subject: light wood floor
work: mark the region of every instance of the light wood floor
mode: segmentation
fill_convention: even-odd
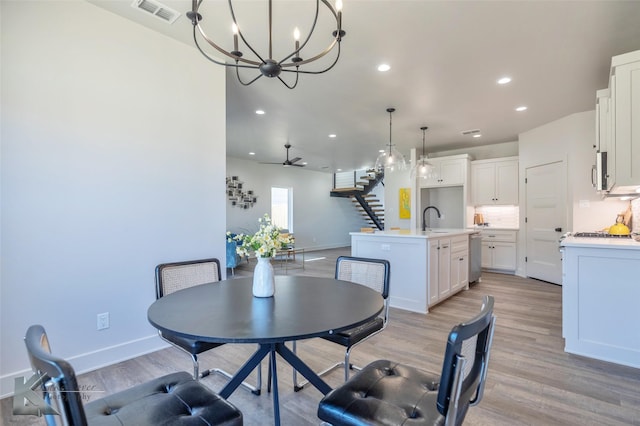
[[[447,335],[452,326],[476,314],[483,294],[495,295],[497,321],[485,395],[479,406],[470,409],[465,421],[466,425],[640,425],[640,370],[615,365],[568,354],[563,351],[564,342],[561,336],[561,287],[534,280],[499,274],[483,273],[482,281],[437,306],[427,316],[392,308],[388,329],[354,349],[351,360],[358,366],[380,358],[396,360],[434,372],[439,372]],[[80,383],[113,392],[176,370],[192,371],[190,359],[176,349],[168,348],[163,350],[79,376]],[[287,425],[319,425],[315,410],[322,394],[312,387],[294,393],[291,384],[291,368],[283,361],[278,366],[282,424]],[[258,397],[240,388],[229,399],[242,410],[247,425],[272,425],[272,398],[265,391]],[[235,371],[255,349],[255,345],[226,345],[201,355],[201,365]],[[319,369],[344,356],[341,347],[319,339],[299,343],[299,354],[312,368]],[[349,248],[306,253],[305,270],[297,269],[288,271],[295,274],[333,276],[336,256],[349,253]],[[42,424],[40,418],[10,415],[12,400],[2,400],[2,425],[23,425]],[[220,390],[226,381],[220,376],[211,376],[202,380],[214,390]],[[331,387],[341,383],[341,370],[325,377]],[[244,264],[235,271],[237,276],[250,275],[253,265]]]

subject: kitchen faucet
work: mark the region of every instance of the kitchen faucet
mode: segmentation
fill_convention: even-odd
[[[422,215],[422,231],[425,231],[426,229],[426,221],[425,216],[426,212],[430,209],[434,209],[436,211],[438,219],[442,217],[438,208],[434,206],[428,206],[423,210]]]

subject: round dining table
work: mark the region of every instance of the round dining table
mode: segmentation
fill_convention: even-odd
[[[155,301],[148,309],[148,321],[164,334],[179,336],[204,342],[227,343],[258,343],[258,349],[235,374],[219,393],[223,398],[228,398],[242,382],[260,363],[269,354],[273,390],[274,424],[280,425],[278,391],[276,369],[276,354],[278,354],[322,393],[326,395],[332,388],[286,346],[285,342],[324,336],[359,326],[379,315],[384,307],[381,294],[365,286],[332,278],[301,276],[275,276],[275,295],[267,298],[254,297],[252,293],[252,277],[231,279],[192,287],[169,294]]]

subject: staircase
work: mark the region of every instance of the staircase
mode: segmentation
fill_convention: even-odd
[[[380,230],[384,230],[384,207],[380,201],[370,192],[379,182],[383,184],[384,173],[371,169],[360,173],[362,176],[356,176],[357,172],[354,172],[352,181],[354,186],[336,187],[336,175],[334,175],[334,189],[330,192],[330,196],[337,197],[350,198],[360,213],[370,226],[375,227]]]

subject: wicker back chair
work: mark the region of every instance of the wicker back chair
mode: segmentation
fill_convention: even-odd
[[[219,260],[215,258],[204,259],[160,264],[156,268],[156,295],[158,299],[173,292],[191,287],[208,283],[221,281],[221,273]],[[213,373],[218,373],[228,378],[232,378],[231,374],[219,368],[210,369],[200,372],[198,354],[223,345],[224,343],[203,342],[159,331],[161,338],[189,354],[193,363],[193,376],[196,381]],[[255,394],[259,396],[261,385],[261,368],[259,367],[256,387],[244,382],[241,385]]]
[[[387,260],[345,256],[340,256],[336,262],[335,279],[366,286],[380,293],[384,300],[384,307],[381,315],[366,323],[355,328],[325,336],[322,338],[346,347],[344,361],[337,362],[318,373],[319,376],[323,376],[340,367],[344,367],[344,376],[345,382],[349,377],[349,369],[361,369],[350,363],[350,355],[352,348],[369,338],[381,332],[386,328],[389,317],[389,299],[390,265]],[[299,391],[307,382],[297,383],[297,372],[293,371],[294,390]],[[296,347],[295,341],[293,347],[295,353]]]

